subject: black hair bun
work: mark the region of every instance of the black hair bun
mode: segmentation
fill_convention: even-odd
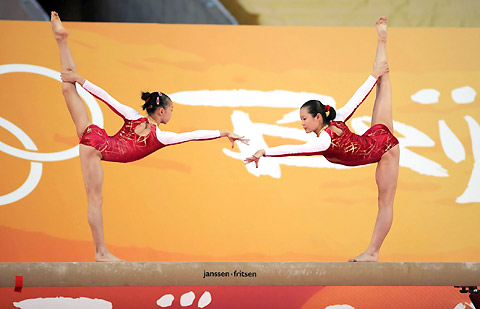
[[[334,108],[332,107],[330,107],[329,112],[329,116],[328,114],[327,121],[329,122],[335,119],[336,117],[336,112]]]
[[[147,92],[142,92],[142,94],[141,99],[144,101],[146,101],[149,97],[150,99],[151,93]]]

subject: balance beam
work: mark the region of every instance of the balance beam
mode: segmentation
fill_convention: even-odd
[[[23,276],[23,287],[51,287],[114,286],[291,286],[303,286],[480,286],[480,263],[430,263],[408,262],[349,263],[345,262],[131,262],[109,263],[66,262],[60,263],[0,263],[0,287],[14,287],[16,276]]]

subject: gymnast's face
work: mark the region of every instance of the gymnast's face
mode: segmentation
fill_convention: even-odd
[[[300,111],[300,115],[302,127],[303,127],[306,133],[314,132],[318,134],[323,126],[323,120],[320,114],[318,114],[314,117],[313,115],[309,113],[307,108],[301,108]]]
[[[169,99],[169,103],[167,107],[166,108],[162,108],[161,115],[162,119],[162,123],[167,124],[171,117],[172,117],[173,109],[173,104]]]

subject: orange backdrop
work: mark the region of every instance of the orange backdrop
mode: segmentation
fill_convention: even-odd
[[[141,110],[140,91],[160,91],[171,94],[175,102],[174,116],[164,130],[180,132],[202,129],[224,129],[253,135],[251,147],[228,151],[229,143],[224,139],[205,142],[192,142],[165,148],[137,162],[125,164],[104,162],[104,223],[107,244],[115,254],[128,260],[145,261],[235,260],[248,261],[343,261],[363,251],[368,244],[375,220],[377,192],[374,177],[375,165],[350,169],[311,166],[322,163],[321,158],[298,158],[293,161],[262,159],[261,164],[276,166],[276,176],[266,169],[258,177],[238,159],[253,153],[262,137],[268,146],[302,142],[298,136],[299,122],[276,122],[305,102],[299,99],[276,103],[288,94],[297,97],[303,92],[327,96],[340,108],[370,74],[376,46],[375,28],[330,28],[77,23],[64,23],[70,32],[70,46],[80,74],[106,90],[122,103]],[[475,90],[480,88],[480,29],[390,28],[388,49],[397,135],[403,148],[393,227],[382,248],[380,261],[480,261],[480,245],[476,238],[480,213],[480,105]],[[86,217],[86,200],[78,157],[56,160],[20,158],[15,150],[48,154],[66,150],[78,144],[74,128],[63,99],[60,82],[47,76],[29,72],[38,68],[7,65],[24,64],[60,71],[57,47],[48,22],[0,21],[0,100],[1,104],[0,151],[1,172],[0,195],[5,196],[21,187],[33,170],[37,171],[38,184],[22,198],[14,198],[0,206],[0,261],[93,261],[93,245]],[[361,123],[368,124],[375,96],[373,91],[350,121],[354,129]],[[99,101],[104,126],[111,135],[122,125],[121,119]],[[16,125],[38,149],[23,144],[10,125]],[[235,115],[247,116],[257,129],[251,131]],[[250,104],[250,97],[266,98]],[[16,72],[25,67],[28,72]]]

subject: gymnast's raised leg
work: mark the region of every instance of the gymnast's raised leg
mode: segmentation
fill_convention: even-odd
[[[378,163],[376,171],[376,180],[378,191],[378,213],[371,240],[367,250],[355,258],[349,260],[353,262],[370,261],[374,262],[378,260],[379,250],[391,227],[393,219],[393,207],[397,184],[399,165],[399,146],[397,145],[385,153]],[[390,79],[388,71],[378,79],[376,91],[376,98],[372,115],[372,126],[380,123],[386,125],[393,134],[392,97]],[[386,46],[387,38],[387,21],[386,17],[380,17],[376,23],[378,41],[375,65],[387,62]]]
[[[91,230],[95,246],[95,261],[122,261],[107,250],[104,239],[103,229],[102,206],[103,199],[102,195],[103,175],[103,169],[101,165],[101,153],[96,149],[92,147],[84,145],[80,145],[80,158],[83,177],[87,195],[88,205],[88,220]],[[80,137],[88,126],[91,124],[83,102],[78,94],[74,83],[63,82],[62,85],[62,91],[69,111],[76,128],[77,135]],[[52,11],[51,19],[52,30],[58,45],[62,72],[76,72],[75,64],[67,43],[68,33],[63,26],[57,13]]]

